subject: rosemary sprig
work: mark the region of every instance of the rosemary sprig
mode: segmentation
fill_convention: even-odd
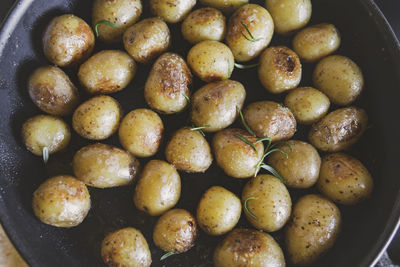
[[[205,138],[205,134],[203,130],[203,129],[210,128],[210,127],[209,125],[205,125],[205,126],[196,127],[192,126],[193,127],[189,129],[192,131],[199,131]]]
[[[97,22],[94,27],[96,36],[97,37],[99,36],[98,27],[98,26],[102,24],[110,26],[114,28],[118,28],[118,26],[117,26],[111,22],[106,20],[102,20],[98,22]]]
[[[272,174],[277,178],[284,184],[286,183],[282,176],[272,167],[264,163],[263,163],[259,166],[262,168],[268,171]]]
[[[163,255],[160,259],[160,261],[162,261],[171,256],[175,254],[175,252],[167,252],[167,253]]]
[[[260,219],[255,215],[248,209],[247,202],[252,199],[257,199],[254,197],[249,197],[245,200],[244,204],[244,208],[247,213],[253,218],[258,221]]]
[[[183,92],[182,93],[182,94],[190,105],[191,102],[190,97]]]
[[[235,62],[234,66],[239,69],[250,69],[258,66],[259,64],[259,63],[247,65],[240,64]]]
[[[261,39],[255,39],[255,38],[249,29],[245,22],[241,21],[242,26],[243,25],[250,37],[250,38],[247,36],[246,35],[242,30],[241,33],[245,39],[246,39],[251,42],[256,42],[260,40]]]
[[[47,147],[43,147],[42,153],[43,157],[43,160],[45,164],[48,162],[49,158],[49,148]]]
[[[239,106],[237,106],[237,110],[240,116],[242,123],[246,129],[249,133],[251,135],[255,137],[256,137],[256,135],[247,124],[245,120],[242,112]]]
[[[234,136],[244,142],[249,145],[254,149],[257,154],[258,152],[256,146],[249,140],[246,138],[238,134],[235,134]]]

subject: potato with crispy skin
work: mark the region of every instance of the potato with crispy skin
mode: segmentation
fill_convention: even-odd
[[[164,20],[169,23],[177,23],[183,20],[186,16],[196,4],[196,0],[150,0],[150,10],[153,15],[160,17]]]
[[[200,0],[200,3],[205,6],[209,6],[220,10],[224,12],[225,13],[231,13],[241,6],[246,4],[250,1],[248,0]]]

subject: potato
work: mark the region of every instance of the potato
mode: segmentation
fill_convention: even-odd
[[[45,30],[43,37],[43,43],[44,53],[47,59],[54,64],[63,67],[69,67],[78,65],[89,57],[93,50],[95,42],[95,38],[92,30],[88,24],[82,19],[71,14],[66,14],[61,16],[53,18]]]
[[[61,119],[53,116],[45,115],[38,115],[29,119],[23,124],[22,129],[22,138],[25,145],[28,150],[34,154],[38,156],[42,156],[45,146],[48,150],[49,154],[52,154],[59,151],[63,150],[67,147],[69,143],[71,138],[71,134],[69,126]]]
[[[194,218],[188,211],[181,209],[174,209],[167,212],[159,218],[154,228],[153,235],[153,240],[156,246],[167,252],[182,253],[187,251],[194,246],[197,235],[197,227],[196,222]]]
[[[271,41],[274,29],[274,23],[268,11],[259,5],[253,4],[246,4],[236,10],[229,20],[227,28],[226,42],[233,54],[236,61],[243,62],[256,58],[268,45]]]
[[[277,33],[282,34],[289,34],[305,26],[310,20],[312,11],[312,7],[311,0],[266,0],[265,5],[267,9],[270,13],[273,19],[275,25],[275,29]]]
[[[243,85],[239,82],[231,80],[226,80],[224,81],[216,82],[205,85],[196,91],[191,100],[192,101],[191,120],[194,124],[200,127],[203,126],[209,126],[202,131],[209,132],[213,132],[218,131],[227,127],[233,123],[238,115],[237,107],[242,108],[246,95],[246,91]]]
[[[196,0],[150,0],[150,9],[152,14],[156,16],[160,17],[164,20],[169,23],[177,23],[183,20],[186,16],[196,4]]]
[[[202,41],[191,48],[187,56],[187,60],[188,64],[192,70],[195,75],[202,80],[206,82],[210,82],[224,80],[228,79],[231,75],[234,67],[234,58],[232,53],[228,46],[220,42],[216,41]]]
[[[164,52],[169,48],[171,44],[171,40],[170,31],[166,23],[161,19],[156,17],[154,18],[148,18],[141,21],[128,28],[125,32],[123,36],[123,40],[125,49],[135,61],[142,63],[148,63],[150,62]]]
[[[77,151],[73,158],[72,165],[75,176],[87,185],[99,188],[106,188],[129,185],[133,183],[139,171],[139,161],[127,152],[114,146],[99,143],[95,143],[84,147]]]
[[[340,230],[341,224],[341,215],[339,210],[334,203],[323,197],[318,195],[306,195],[299,199],[295,205],[293,210],[293,214],[286,229],[285,235],[287,256],[293,264],[308,265],[315,261],[320,255],[332,247]]]
[[[268,266],[285,267],[285,262],[284,255],[281,249],[274,239],[269,234],[252,229],[236,229],[231,232],[219,243],[214,252],[213,260],[215,267],[244,267],[242,266],[251,267]]]
[[[34,213],[43,223],[58,227],[73,227],[79,225],[84,220],[90,209],[91,203],[89,193],[84,183],[71,176],[63,175],[53,177],[47,180],[37,188],[33,194],[32,206]]]
[[[188,101],[185,96],[190,97],[193,80],[193,78],[189,68],[183,58],[177,54],[171,53],[165,53],[157,59],[152,68],[145,84],[144,95],[146,102],[151,108],[161,113],[170,114],[179,112],[185,109],[188,104]]]
[[[251,128],[258,137],[267,137],[271,138],[272,142],[290,139],[296,131],[296,121],[294,116],[289,109],[275,102],[269,101],[258,101],[260,102],[255,102],[247,106],[243,113],[245,120],[250,128]]]
[[[298,54],[302,61],[307,62],[315,62],[326,56],[331,54],[335,52],[340,46],[341,40],[340,34],[337,28],[333,24],[323,23],[322,24],[314,25],[306,28],[297,33],[293,39],[292,43],[294,51]]]
[[[354,106],[345,108],[338,109],[328,114],[321,120],[311,127],[308,137],[310,142],[318,149],[325,152],[337,152],[346,149],[358,141],[366,129],[368,121],[367,113],[362,109]]]
[[[119,130],[119,139],[122,146],[128,151],[134,155],[140,157],[149,157],[154,155],[158,150],[161,143],[164,127],[162,120],[156,113],[148,109],[136,109],[127,114],[122,121]]]
[[[328,96],[331,102],[337,105],[348,105],[354,102],[361,93],[364,86],[364,80],[363,75],[359,67],[350,59],[346,57],[338,55],[332,55],[334,56],[329,56],[321,60],[316,66],[313,73],[313,82],[316,88],[320,90]]]
[[[239,220],[241,215],[241,206],[240,199],[235,194],[220,186],[212,186],[202,196],[197,207],[197,218],[199,226],[201,227],[203,231],[210,235],[222,235],[230,231],[235,227]]]
[[[113,97],[101,95],[102,96],[97,96],[90,99],[81,104],[74,112],[72,120],[72,125],[75,131],[84,138],[92,140],[102,140],[107,138],[114,134],[117,130],[122,116],[122,111],[119,103]]]
[[[150,267],[152,260],[150,251],[146,240],[140,231],[131,227],[127,227],[108,234],[102,242],[101,247],[101,255],[104,262],[110,267],[114,266],[133,267]]]
[[[120,42],[123,34],[127,28],[134,24],[139,18],[142,12],[142,5],[140,0],[95,0],[93,5],[92,14],[92,24],[95,29],[97,22],[98,24],[98,38],[103,41],[107,43],[113,43]],[[112,23],[117,27],[115,28],[105,24],[98,23],[105,20]]]
[[[295,52],[284,46],[268,47],[262,54],[260,58],[260,64],[258,68],[258,75],[262,84],[270,93],[277,94],[296,88],[300,83],[302,75],[302,66],[299,58]]]
[[[293,90],[289,92],[285,98],[284,103],[291,111],[295,117],[298,123],[308,125],[316,122],[323,118],[327,113],[330,106],[330,102],[328,97],[320,91],[314,88],[310,87],[301,87]]]
[[[340,153],[336,153],[334,154],[329,154],[322,159],[321,169],[317,185],[318,190],[333,201],[343,204],[350,205],[358,204],[359,203],[370,197],[373,189],[373,181],[369,172],[361,162],[355,158],[346,154]]]
[[[216,133],[213,138],[213,149],[217,163],[227,175],[236,178],[248,178],[254,176],[258,164],[263,156],[264,146],[262,142],[256,143],[257,138],[252,136],[247,132],[241,129],[232,128],[230,129],[225,129]],[[257,150],[256,151],[248,144],[237,137],[242,136],[254,144]]]
[[[136,208],[152,216],[157,216],[174,207],[180,198],[181,190],[181,182],[179,174],[173,166],[164,161],[158,160],[150,160],[145,166],[136,185],[133,199]]]
[[[231,13],[238,8],[243,5],[248,3],[250,1],[248,0],[200,0],[200,3],[205,6],[208,6],[216,8],[226,13]]]

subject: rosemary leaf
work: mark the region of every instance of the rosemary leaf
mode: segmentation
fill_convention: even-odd
[[[43,160],[45,164],[48,162],[49,158],[49,148],[47,147],[43,147],[42,153],[43,157]]]
[[[98,22],[97,22],[94,27],[95,29],[95,33],[97,38],[99,36],[98,27],[98,26],[102,24],[110,26],[114,28],[118,28],[118,26],[117,26],[111,22],[106,20],[102,20]]]
[[[249,145],[254,149],[257,154],[258,152],[256,146],[249,140],[246,138],[238,134],[235,134],[234,136],[244,142]]]
[[[257,139],[256,142],[257,143],[265,141],[271,142],[271,138],[267,137],[264,137]]]
[[[237,110],[240,116],[242,123],[246,129],[249,133],[251,135],[255,137],[256,137],[256,135],[250,128],[247,124],[245,120],[242,112],[240,108],[237,105]]]
[[[247,213],[253,218],[258,221],[259,219],[258,217],[251,212],[248,208],[247,204],[248,200],[255,199],[257,198],[254,197],[250,197],[246,199],[244,203],[244,208]]]
[[[169,252],[165,254],[160,258],[160,261],[162,261],[171,256],[175,254],[175,252]]]
[[[287,158],[288,158],[288,154],[284,151],[283,150],[278,148],[273,148],[275,149],[272,149],[267,152],[266,151],[266,156],[267,156],[275,152],[280,152]]]
[[[278,142],[272,145],[271,148],[271,149],[279,145],[284,145],[288,146],[291,152],[293,152],[293,146],[289,143],[285,141],[280,141],[282,142]]]
[[[248,41],[255,42],[259,41],[261,39],[255,39],[253,35],[249,29],[245,22],[241,21],[242,26],[243,25],[250,37],[250,38],[245,35],[243,31],[241,31],[241,33],[244,37],[244,38],[248,40]]]
[[[281,182],[285,184],[286,183],[282,176],[273,168],[270,166],[264,163],[261,164],[261,168],[262,168],[268,171],[281,181]]]
[[[236,63],[234,64],[236,68],[241,69],[250,69],[258,66],[259,64],[259,63],[247,65],[239,64],[240,63]]]
[[[205,137],[205,133],[204,133],[203,129],[209,128],[211,126],[208,125],[204,126],[197,127],[191,126],[193,127],[189,129],[192,131],[196,131],[200,132],[203,136],[204,137]]]
[[[182,94],[190,105],[191,101],[188,95],[186,95],[183,91]]]

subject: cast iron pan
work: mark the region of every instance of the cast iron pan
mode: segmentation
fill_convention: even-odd
[[[60,266],[74,267],[103,266],[100,256],[100,243],[106,234],[118,228],[132,226],[141,230],[149,243],[153,260],[153,266],[212,266],[212,253],[220,238],[210,237],[201,232],[196,246],[187,253],[173,256],[162,262],[158,261],[163,253],[152,244],[152,229],[157,218],[148,216],[136,210],[132,202],[133,186],[103,190],[91,188],[92,210],[80,226],[70,229],[60,229],[43,224],[34,217],[31,207],[32,192],[46,179],[56,174],[72,174],[70,164],[74,151],[89,143],[74,133],[67,152],[54,155],[45,167],[40,157],[34,156],[25,149],[20,139],[20,127],[25,120],[40,113],[29,98],[26,87],[27,77],[36,67],[48,64],[43,55],[41,44],[41,36],[45,26],[55,16],[71,12],[90,22],[92,1],[64,0],[18,0],[0,32],[0,219],[13,242],[31,266],[49,267]],[[340,206],[344,223],[342,231],[334,247],[314,265],[319,266],[367,266],[376,262],[379,255],[386,247],[398,225],[400,212],[400,181],[398,173],[400,144],[400,125],[398,121],[400,92],[400,49],[397,40],[377,6],[371,0],[314,0],[311,25],[321,22],[334,23],[342,33],[342,45],[338,53],[348,56],[360,65],[365,75],[366,87],[362,96],[356,104],[367,109],[370,120],[370,127],[361,140],[347,152],[362,160],[374,176],[375,188],[372,198],[360,205],[352,207]],[[193,213],[203,192],[212,185],[221,185],[240,195],[244,181],[227,177],[215,164],[203,175],[181,173],[183,186],[181,199],[176,207],[187,209]],[[119,100],[126,112],[138,107],[146,107],[141,89],[149,70],[149,66],[140,66],[135,79],[126,89],[113,95]],[[232,79],[241,81],[245,84],[248,94],[246,104],[259,100],[269,99],[282,102],[283,96],[270,96],[261,86],[254,70],[235,70]],[[162,117],[167,128],[167,138],[175,129],[187,123],[187,113]],[[171,50],[185,56],[190,44],[178,38],[180,25],[171,25],[174,46]],[[303,86],[311,84],[312,65],[304,65]],[[316,192],[312,189],[305,191],[291,191],[293,202],[305,193]],[[290,39],[275,36],[272,43],[290,45]],[[308,128],[300,126],[295,138],[305,138]],[[284,249],[282,232],[272,234]],[[237,227],[250,227],[243,216]],[[104,142],[117,145],[119,140],[114,136]],[[76,85],[76,70],[67,70]],[[96,47],[97,51],[106,48],[99,43]],[[142,1],[145,5],[145,14],[148,15],[147,1]],[[164,159],[163,152],[154,157]],[[195,89],[203,84],[196,80]]]

